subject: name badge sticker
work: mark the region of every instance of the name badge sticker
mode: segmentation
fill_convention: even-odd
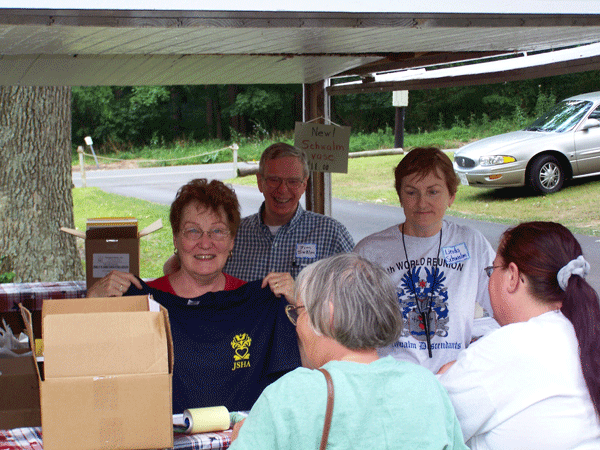
[[[451,264],[465,261],[471,258],[467,247],[465,243],[461,243],[456,245],[442,248],[444,258],[447,264]]]
[[[309,243],[302,243],[296,245],[296,256],[295,254],[296,259],[304,259],[309,258],[314,259],[317,255],[317,245]]]

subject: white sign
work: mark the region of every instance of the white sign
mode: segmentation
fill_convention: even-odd
[[[393,91],[393,95],[392,102],[394,107],[404,107],[408,106],[408,93],[407,89],[402,91]]]
[[[309,123],[296,122],[295,129],[295,146],[305,151],[308,157],[309,169],[316,172],[329,172],[348,173],[348,160],[350,131],[350,127]]]

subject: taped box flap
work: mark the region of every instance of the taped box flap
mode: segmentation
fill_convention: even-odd
[[[60,230],[67,233],[83,239],[87,238],[85,232],[82,232],[78,230],[65,227],[60,227]]]
[[[139,237],[142,237],[147,235],[162,228],[163,226],[162,221],[163,220],[159,219],[158,220],[144,228],[138,233]]]
[[[43,319],[44,341],[44,355],[45,379],[62,377],[97,376],[146,373],[169,373],[169,359],[168,342],[163,314],[159,312],[107,312],[74,314],[56,314],[48,315]]]

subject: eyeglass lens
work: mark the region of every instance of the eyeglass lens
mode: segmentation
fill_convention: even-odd
[[[297,322],[299,315],[298,309],[305,307],[303,306],[295,306],[291,304],[290,304],[285,307],[285,311],[291,323],[295,326],[297,325]]]
[[[217,228],[212,230],[206,231],[197,228],[184,229],[183,234],[185,238],[192,240],[198,240],[202,238],[205,232],[210,239],[218,241],[224,240],[229,233],[229,230],[222,228]]]
[[[278,188],[283,182],[290,189],[296,189],[300,188],[303,183],[303,179],[293,178],[282,178],[273,176],[269,176],[265,178],[265,179],[268,186],[272,188]]]

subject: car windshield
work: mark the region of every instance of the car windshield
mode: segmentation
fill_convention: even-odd
[[[563,101],[554,106],[551,110],[538,119],[525,129],[527,131],[538,131],[561,132],[567,131],[573,128],[589,110],[592,107],[593,103],[589,101],[579,100]]]

